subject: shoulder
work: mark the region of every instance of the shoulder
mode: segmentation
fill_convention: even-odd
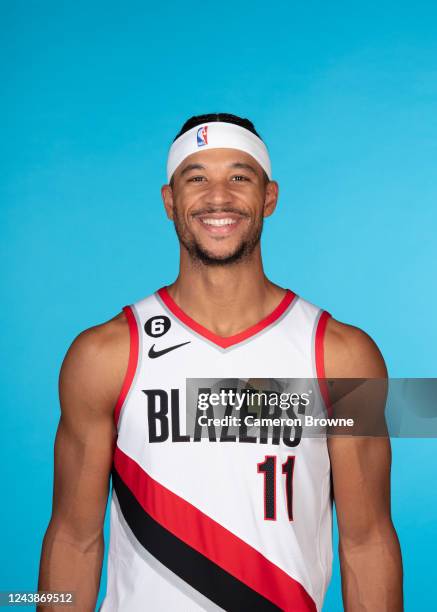
[[[365,331],[357,327],[343,323],[329,316],[327,321],[324,339],[324,357],[326,378],[387,378],[386,366],[382,355],[376,343]]]
[[[112,410],[121,388],[129,359],[130,341],[129,326],[126,316],[123,311],[113,318],[103,323],[84,330],[74,339],[67,351],[60,370],[59,383],[60,399],[64,404],[77,399],[97,410],[106,406]]]

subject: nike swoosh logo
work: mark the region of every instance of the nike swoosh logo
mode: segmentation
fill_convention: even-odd
[[[187,344],[191,342],[192,341],[189,341],[176,345],[157,351],[155,349],[153,344],[149,350],[148,355],[151,358],[156,358],[161,356],[169,352]]]

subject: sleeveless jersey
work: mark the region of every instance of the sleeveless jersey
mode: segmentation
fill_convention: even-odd
[[[266,611],[280,610],[306,612],[320,611],[331,575],[332,553],[332,512],[329,457],[325,436],[293,438],[288,428],[287,435],[249,426],[216,427],[209,417],[216,415],[212,392],[275,383],[290,379],[314,380],[314,401],[323,412],[328,404],[320,379],[324,378],[323,335],[329,314],[287,289],[285,296],[271,314],[249,329],[229,337],[219,336],[199,324],[182,311],[164,287],[147,297],[123,309],[129,323],[130,351],[128,367],[114,413],[118,433],[113,462],[106,596],[100,609],[104,612],[194,612],[199,610]],[[196,402],[202,393],[207,400],[200,414]],[[203,426],[195,425],[199,414],[204,415]],[[228,395],[227,414],[233,408]]]

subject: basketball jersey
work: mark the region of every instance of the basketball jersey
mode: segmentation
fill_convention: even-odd
[[[259,323],[230,337],[219,336],[191,319],[163,288],[124,309],[130,332],[130,355],[125,379],[114,411],[118,435],[113,459],[109,549],[107,571],[107,593],[100,610],[104,612],[193,612],[202,610],[319,612],[332,573],[332,512],[329,456],[325,437],[293,437],[288,427],[278,432],[250,426],[217,427],[209,417],[216,415],[212,390],[242,390],[277,385],[276,392],[289,379],[315,380],[313,401],[323,412],[327,406],[319,379],[324,377],[323,336],[329,314],[287,289],[279,305]],[[204,394],[202,427],[195,421],[200,412],[195,401]],[[238,412],[229,400],[225,412]]]

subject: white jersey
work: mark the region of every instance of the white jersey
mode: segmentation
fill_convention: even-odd
[[[316,381],[309,393],[319,413],[326,409],[318,379],[323,378],[323,334],[329,314],[289,290],[274,311],[253,327],[230,337],[220,337],[197,323],[180,309],[165,287],[124,309],[130,328],[130,354],[128,368],[115,413],[118,435],[113,464],[107,591],[101,610],[105,612],[188,612],[201,610],[260,611],[280,610],[301,611],[320,611],[331,575],[332,553],[332,512],[329,457],[325,437],[302,437],[298,427],[256,426],[256,420],[260,415],[277,415],[273,400],[292,378]],[[249,407],[240,399],[267,387],[269,391]],[[304,402],[300,397],[299,413]]]

